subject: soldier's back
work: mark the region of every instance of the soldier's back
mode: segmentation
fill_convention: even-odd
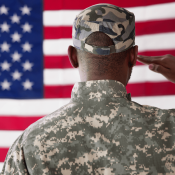
[[[72,91],[72,95],[70,103],[66,105],[49,115],[39,120],[26,129],[23,134],[19,137],[9,150],[3,171],[1,175],[18,173],[25,174],[29,172],[30,175],[51,174],[75,175],[82,174],[93,174],[106,175],[113,174],[117,175],[136,174],[168,174],[166,175],[175,174],[175,113],[175,109],[165,110],[154,107],[141,105],[131,101],[130,95],[126,93],[125,86],[118,81],[108,80],[99,80],[95,81],[76,83]]]
[[[175,169],[174,161],[175,151],[175,136],[174,138],[175,128],[174,120],[175,114],[175,110],[163,110],[158,108],[147,106],[143,106],[123,98],[117,98],[114,100],[101,100],[100,102],[94,103],[88,101],[78,102],[74,101],[52,114],[37,122],[28,136],[24,148],[24,152],[28,158],[32,174],[46,172],[50,174],[56,173],[59,174],[155,174],[159,173],[168,174],[174,173]],[[36,166],[32,171],[35,164]]]

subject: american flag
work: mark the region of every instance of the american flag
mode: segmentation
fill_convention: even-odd
[[[124,7],[130,11],[135,13],[136,21],[136,43],[139,47],[139,54],[151,56],[169,54],[175,55],[175,4],[174,0],[137,0],[133,1],[127,0],[123,1],[111,0],[106,1],[94,0],[83,1],[75,0],[18,0],[1,0],[0,3],[0,99],[0,171],[1,171],[8,149],[19,135],[32,123],[44,116],[54,111],[63,105],[69,102],[72,88],[74,83],[80,81],[78,71],[72,68],[67,55],[67,47],[72,44],[72,24],[75,17],[81,10],[98,3],[110,3],[122,7]],[[138,62],[134,69],[129,83],[127,86],[127,93],[131,92],[132,100],[142,104],[146,104],[166,109],[175,108],[175,85],[167,80],[161,75],[150,71],[147,66]]]

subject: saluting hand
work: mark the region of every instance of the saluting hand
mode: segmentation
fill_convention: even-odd
[[[170,81],[174,83],[175,83],[175,57],[171,55],[167,54],[169,55],[159,56],[148,56],[138,55],[138,61],[143,62],[141,63],[147,64],[149,65],[149,69],[155,72],[159,73],[163,75]]]

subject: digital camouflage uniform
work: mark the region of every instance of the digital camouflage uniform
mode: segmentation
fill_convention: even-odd
[[[22,135],[17,139],[10,149],[6,158],[3,170],[1,175],[28,175],[53,175],[57,174],[72,175],[125,175],[129,174],[134,175],[158,175],[170,175],[175,174],[175,109],[165,110],[149,106],[141,105],[132,101],[123,84],[114,80],[98,80],[76,83],[73,88],[70,103],[64,106],[53,113],[39,120],[26,129]]]

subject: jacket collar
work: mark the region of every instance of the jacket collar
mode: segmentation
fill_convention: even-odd
[[[94,80],[92,81],[81,82],[75,83],[75,84],[72,90],[71,99],[74,100],[78,99],[87,100],[97,100],[99,101],[104,98],[124,98],[129,100],[130,102],[131,100],[131,96],[130,92],[128,95],[125,87],[121,82],[114,80]]]

